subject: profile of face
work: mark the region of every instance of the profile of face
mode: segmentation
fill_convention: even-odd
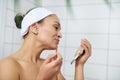
[[[49,16],[44,19],[42,23],[38,24],[39,27],[37,36],[38,42],[42,43],[42,45],[43,45],[45,49],[50,50],[56,49],[58,46],[60,39],[62,36],[61,32],[60,31],[61,29],[60,22],[57,16],[53,14]]]

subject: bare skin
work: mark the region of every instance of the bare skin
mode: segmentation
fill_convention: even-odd
[[[52,15],[48,17],[47,17],[42,24],[40,24],[36,23],[30,26],[29,32],[26,36],[23,43],[22,47],[19,50],[8,57],[0,61],[0,80],[57,80],[58,77],[59,79],[60,80],[64,80],[64,79],[60,71],[60,69],[62,62],[62,58],[58,52],[56,52],[53,54],[49,55],[47,59],[45,61],[42,59],[40,59],[40,56],[43,50],[53,50],[57,49],[57,47],[59,43],[59,41],[62,35],[61,36],[60,29],[61,29],[59,20],[56,15]],[[49,78],[48,75],[45,73],[49,72],[50,71],[51,72],[47,74],[51,74]],[[57,62],[59,65],[55,66]],[[47,70],[48,67],[49,71],[44,71]],[[45,78],[48,77],[48,79]]]
[[[18,57],[17,59],[17,55],[12,55],[4,59],[0,62],[1,65],[0,70],[0,80],[42,80],[42,79],[37,79],[37,77],[39,73],[40,68],[44,61],[45,60],[41,59],[36,63],[27,62],[27,61],[19,59]],[[58,80],[56,79],[60,80],[64,80],[64,78],[61,73],[62,72],[58,71],[58,74],[50,79],[46,79],[48,80]],[[42,75],[39,75],[40,78],[41,78]],[[51,56],[53,55],[49,55],[49,57]],[[44,78],[43,80],[46,80]]]
[[[61,29],[59,20],[57,16],[56,15],[52,15],[45,18],[45,19],[42,24],[36,23],[34,23],[34,24],[30,26],[28,34],[26,35],[23,43],[20,49],[16,52],[0,61],[0,80],[65,80],[63,76],[60,71],[62,63],[62,57],[58,51],[57,49],[58,47],[59,41],[62,36],[60,31]],[[75,70],[75,80],[84,80],[84,75],[83,68],[85,63],[90,56],[91,54],[91,46],[89,42],[85,39],[83,40],[82,40],[79,50],[82,48],[86,49],[85,50],[85,53],[81,58],[76,61]],[[55,53],[51,54],[44,60],[40,58],[40,56],[44,50],[55,50]]]
[[[75,64],[75,75],[74,79],[77,80],[84,80],[84,65],[85,63],[91,55],[91,51],[92,53],[91,48],[92,48],[91,45],[87,39],[82,39],[81,44],[76,53],[76,54],[83,48],[85,51],[85,53],[82,57],[78,58]]]

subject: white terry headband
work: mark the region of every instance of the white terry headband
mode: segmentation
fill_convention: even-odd
[[[54,13],[53,12],[46,10],[48,9],[42,8],[36,8],[32,10],[26,15],[25,16],[22,21],[21,26],[21,35],[22,37],[28,32],[29,26],[37,22],[50,15]]]

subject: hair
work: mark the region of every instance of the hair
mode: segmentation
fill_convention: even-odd
[[[20,29],[21,29],[21,24],[24,17],[25,16],[32,10],[36,8],[34,8],[30,9],[30,10],[26,12],[26,14],[19,13],[18,12],[14,18],[15,23],[17,28]],[[36,23],[42,23],[44,19],[40,20]]]
[[[16,14],[16,15],[14,19],[16,26],[18,29],[21,29],[21,24],[24,17],[25,16],[20,13]]]

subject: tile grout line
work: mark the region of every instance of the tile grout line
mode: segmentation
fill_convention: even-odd
[[[110,30],[111,18],[111,8],[112,7],[110,6],[109,10],[109,14],[108,23],[108,39],[107,48],[108,46],[107,53],[107,59],[106,72],[106,80],[109,80],[109,56],[110,50],[109,52],[110,48]],[[111,4],[111,0],[110,0],[110,4],[111,5]]]

